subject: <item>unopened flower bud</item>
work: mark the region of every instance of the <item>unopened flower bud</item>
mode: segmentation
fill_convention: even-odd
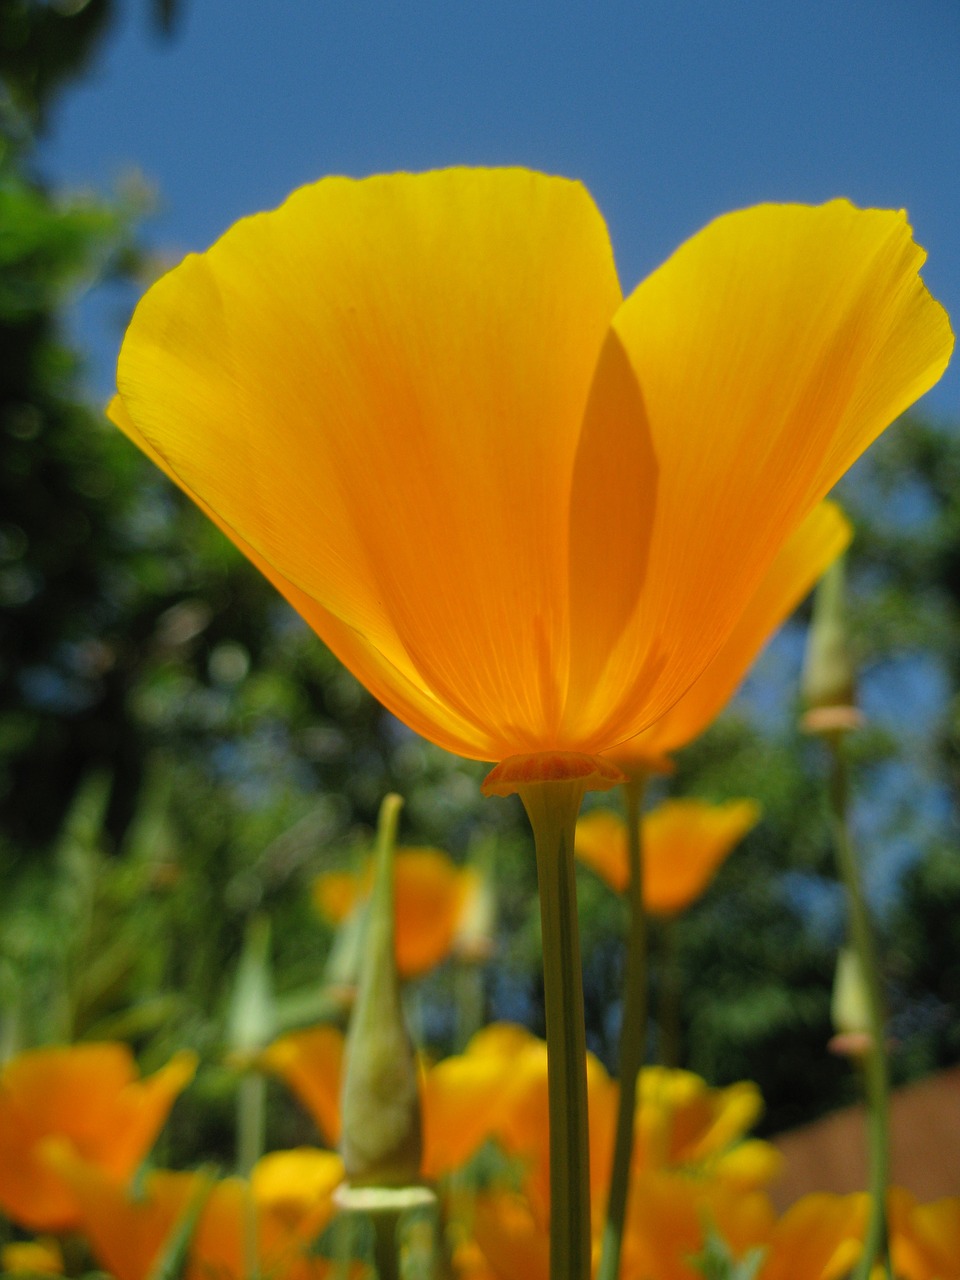
[[[854,950],[844,947],[839,951],[831,1004],[831,1019],[836,1033],[830,1043],[831,1050],[844,1056],[861,1057],[869,1048],[871,1043],[869,997],[859,958]]]
[[[393,855],[401,798],[388,794],[380,810],[374,887],[369,905],[357,995],[346,1043],[341,1111],[342,1119],[341,1152],[348,1182],[353,1186],[402,1187],[419,1182],[422,1144],[419,1090],[416,1059],[403,1017],[395,952]]]
[[[855,675],[848,642],[844,603],[844,564],[842,556],[828,568],[816,590],[801,683],[802,700],[806,709],[801,724],[808,733],[831,733],[853,729],[862,724],[862,716],[855,704]]]

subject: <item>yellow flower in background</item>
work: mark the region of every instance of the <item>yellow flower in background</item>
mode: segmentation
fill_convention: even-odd
[[[92,1043],[36,1049],[14,1056],[0,1070],[0,1208],[14,1220],[35,1230],[66,1230],[76,1225],[78,1210],[71,1188],[45,1157],[45,1145],[51,1140],[63,1140],[78,1155],[116,1180],[129,1179],[152,1146],[176,1098],[193,1077],[197,1060],[191,1052],[181,1052],[154,1075],[140,1080],[131,1050],[122,1043]]]
[[[744,1192],[713,1181],[688,1177],[674,1172],[658,1171],[641,1175],[634,1181],[628,1208],[620,1274],[623,1280],[702,1280],[703,1273],[694,1260],[704,1249],[709,1227],[727,1242],[734,1257],[740,1259],[754,1249],[764,1249],[775,1227],[775,1213],[766,1195]],[[482,1194],[476,1202],[474,1229],[479,1246],[499,1280],[546,1280],[549,1274],[547,1226],[523,1195],[502,1191]],[[594,1240],[595,1260],[599,1244]],[[813,1280],[804,1273],[803,1280]]]
[[[249,1183],[234,1177],[215,1182],[207,1190],[188,1246],[185,1280],[244,1280],[248,1275],[249,1206],[252,1198],[256,1224],[255,1236],[259,1273],[277,1280],[318,1280],[332,1273],[332,1264],[309,1254],[310,1246],[334,1215],[332,1193],[343,1178],[342,1160],[331,1152],[305,1148],[271,1153],[254,1165]],[[159,1170],[148,1173],[136,1193],[85,1162],[62,1152],[58,1163],[71,1184],[81,1207],[80,1225],[99,1261],[119,1280],[148,1280],[187,1209],[204,1193],[203,1175]]]
[[[711,1179],[694,1179],[675,1172],[660,1170],[639,1175],[633,1182],[628,1203],[621,1272],[623,1280],[702,1280],[704,1272],[694,1261],[704,1250],[710,1228],[722,1238],[737,1261],[755,1249],[764,1249],[776,1222],[775,1212],[768,1198],[760,1192],[746,1192]]]
[[[699,1076],[685,1070],[651,1066],[643,1069],[639,1078],[633,1162],[636,1171],[686,1167],[716,1169],[715,1161],[738,1149],[736,1145],[762,1114],[763,1102],[757,1085],[746,1081],[720,1088],[711,1087]],[[756,1142],[750,1144],[756,1154]]]
[[[867,1195],[845,1196],[814,1194],[802,1198],[781,1217],[770,1237],[769,1255],[760,1271],[758,1280],[845,1280],[860,1256],[869,1203]]]
[[[423,1175],[434,1180],[464,1165],[488,1138],[493,1138],[525,1168],[525,1188],[536,1211],[546,1213],[549,1202],[549,1134],[546,1043],[521,1026],[495,1022],[476,1034],[463,1052],[426,1065],[420,1078],[424,1135]],[[746,1191],[767,1184],[779,1170],[779,1155],[767,1142],[741,1140],[763,1112],[758,1088],[748,1081],[717,1089],[688,1071],[647,1066],[641,1073],[635,1124],[634,1169],[688,1169]],[[324,1026],[287,1034],[261,1053],[259,1063],[285,1081],[317,1123],[325,1139],[335,1143],[338,1138],[343,1036],[336,1028]],[[619,1088],[592,1053],[587,1061],[591,1177],[595,1210],[602,1211],[610,1160]]]
[[[726,1243],[737,1260],[757,1249],[763,1254],[755,1280],[846,1280],[860,1257],[868,1207],[867,1195],[814,1194],[804,1197],[777,1219],[765,1195],[748,1193],[717,1180],[658,1169],[638,1175],[631,1193],[622,1258],[621,1280],[701,1280],[703,1273],[692,1260],[703,1249],[708,1224]],[[893,1268],[898,1280],[958,1280],[960,1276],[960,1198],[949,1198],[921,1206],[907,1190],[892,1188],[889,1203]],[[482,1194],[475,1207],[474,1235],[498,1280],[545,1280],[549,1274],[547,1230],[525,1197],[514,1192],[498,1191]]]
[[[395,931],[398,972],[403,979],[420,976],[443,961],[454,949],[458,936],[481,888],[480,874],[473,868],[459,866],[442,851],[430,848],[398,849],[394,859]],[[316,876],[313,887],[314,902],[321,914],[334,923],[342,923],[369,898],[373,882],[372,862],[359,872],[332,871]]]
[[[259,1066],[283,1080],[299,1099],[315,1121],[325,1141],[334,1146],[340,1141],[340,1097],[344,1049],[344,1035],[337,1027],[322,1025],[286,1034],[276,1040],[258,1055],[256,1061]]]
[[[895,1273],[904,1280],[960,1280],[960,1197],[944,1198],[930,1204],[918,1204],[912,1193],[900,1188],[891,1188],[888,1199],[888,1227],[891,1244],[891,1256]]]
[[[669,800],[642,817],[643,868],[643,898],[647,910],[660,916],[680,913],[704,893],[717,870],[736,845],[760,820],[760,807],[754,800],[734,800],[716,805],[693,799]],[[577,820],[575,849],[578,857],[600,875],[616,892],[625,893],[629,880],[629,870],[626,823],[616,812],[597,808]]]
[[[17,1275],[62,1275],[64,1270],[64,1260],[58,1244],[54,1240],[13,1241],[0,1247],[0,1269],[4,1274]]]
[[[522,1027],[511,1024],[492,1024],[473,1036],[463,1056],[469,1061],[490,1064],[500,1071],[500,1083],[487,1114],[487,1131],[509,1155],[516,1157],[524,1168],[524,1190],[539,1222],[549,1219],[550,1194],[549,1119],[547,1056],[547,1044]],[[604,1193],[609,1173],[619,1088],[593,1053],[586,1054],[587,1100],[590,1120],[588,1161],[592,1209],[597,1222],[603,1208]]]
[[[603,220],[582,185],[522,170],[456,170],[365,179],[329,178],[295,192],[278,210],[241,221],[204,255],[192,255],[150,289],[136,310],[120,354],[112,419],[225,530],[367,687],[412,728],[455,753],[495,762],[520,753],[607,753],[663,715],[715,659],[784,547],[827,491],[886,425],[938,379],[953,347],[948,321],[917,276],[924,257],[902,213],[858,210],[842,199],[820,207],[763,205],[712,221],[624,300]]]

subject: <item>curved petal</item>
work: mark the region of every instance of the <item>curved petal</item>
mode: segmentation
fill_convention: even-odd
[[[134,1196],[124,1184],[104,1174],[101,1170],[64,1150],[56,1153],[56,1163],[61,1175],[69,1184],[80,1208],[80,1223],[96,1258],[118,1280],[144,1280],[151,1275],[178,1223],[195,1197],[202,1192],[204,1179],[201,1174],[159,1170],[146,1173],[140,1194]]]
[[[866,1195],[839,1196],[823,1193],[802,1197],[780,1218],[771,1234],[769,1255],[759,1273],[763,1280],[792,1280],[801,1275],[812,1280],[839,1280],[848,1274],[860,1256],[868,1202]]]
[[[629,736],[664,713],[694,681],[722,646],[783,542],[875,437],[939,378],[954,344],[945,312],[928,294],[917,273],[924,258],[902,213],[856,209],[844,200],[818,207],[766,205],[721,217],[691,239],[627,298],[612,323],[639,386],[658,470],[656,500],[642,594],[605,666],[568,706],[570,733],[598,735],[580,749],[598,751],[600,738]],[[604,705],[611,687],[620,690],[616,705]],[[573,634],[589,622],[574,617]],[[620,483],[633,483],[628,469]]]
[[[683,911],[704,893],[720,866],[736,845],[760,820],[760,806],[751,799],[733,800],[721,805],[714,805],[691,799],[666,801],[643,819],[644,863],[644,896],[648,909],[653,913],[667,915]]]
[[[449,741],[448,711],[468,727],[464,753],[493,759],[549,744],[561,715],[567,663],[567,562],[570,477],[591,377],[620,294],[605,225],[581,185],[520,170],[451,170],[428,174],[325,180],[296,192],[279,210],[239,222],[206,255],[189,257],[150,290],[137,308],[120,356],[117,385],[132,423],[187,489],[321,612],[310,620],[327,640],[331,616],[360,636],[380,660],[380,683],[406,700],[415,685],[430,738]]]
[[[396,927],[395,940],[398,969],[402,977],[415,977],[423,974],[443,961],[451,952],[470,882],[463,870],[440,850],[428,848],[398,849],[395,861],[395,905]]]
[[[757,823],[761,811],[754,800],[734,800],[718,806],[690,798],[665,802],[642,818],[643,870],[643,894],[646,907],[651,913],[667,915],[683,911],[704,892],[717,870],[741,838]],[[613,811],[596,809],[577,820],[574,852],[617,892],[625,892],[630,879],[626,823]]]
[[[720,650],[691,688],[655,724],[610,753],[620,765],[638,761],[657,761],[687,745],[712,723],[735,693],[753,663],[771,636],[806,596],[829,565],[846,549],[852,537],[852,526],[834,502],[819,503],[779,551]]]
[[[288,1034],[271,1043],[258,1057],[258,1064],[283,1079],[314,1119],[325,1138],[335,1144],[340,1136],[340,1098],[344,1044],[343,1034],[335,1027],[319,1026]]]
[[[191,1052],[178,1053],[156,1074],[140,1080],[131,1051],[125,1044],[108,1042],[66,1046],[51,1046],[25,1052],[11,1059],[0,1073],[0,1204],[14,1220],[38,1230],[64,1230],[76,1224],[78,1208],[70,1185],[44,1157],[44,1143],[51,1139],[65,1140],[71,1150],[117,1180],[129,1177],[152,1145],[178,1095],[193,1076],[197,1059]]]
[[[379,701],[413,729],[454,753],[481,759],[495,759],[496,749],[476,725],[469,724],[420,685],[417,674],[398,652],[391,662],[356,630],[340,621],[289,581],[181,481],[165,458],[150,444],[135,425],[120,397],[116,395],[109,405],[108,415],[113,423],[186,493],[284,597],[335,654]]]

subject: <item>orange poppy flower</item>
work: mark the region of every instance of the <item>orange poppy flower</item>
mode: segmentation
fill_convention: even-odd
[[[853,530],[839,506],[827,500],[817,506],[781,548],[722,647],[699,678],[675,704],[651,726],[615,750],[616,763],[628,771],[638,767],[656,772],[672,769],[668,756],[690,743],[709,726],[729,702],[765,644],[808,593],[829,566],[848,547]]]
[[[743,836],[759,822],[760,808],[753,800],[736,800],[716,805],[692,799],[667,801],[642,818],[644,904],[651,913],[669,916],[683,911],[704,892],[721,864]],[[575,854],[618,892],[625,892],[629,881],[629,869],[626,824],[617,813],[599,808],[577,820]]]
[[[241,221],[204,255],[192,255],[150,289],[135,312],[120,355],[112,419],[225,530],[367,687],[413,729],[456,753],[497,762],[518,753],[607,753],[666,713],[715,658],[783,547],[822,497],[887,424],[939,378],[953,349],[949,323],[917,275],[923,259],[902,213],[858,209],[839,199],[821,207],[765,205],[720,217],[623,299],[604,222],[582,185],[524,170],[456,170],[365,179],[329,178],[295,192],[278,210]]]
[[[283,1080],[298,1098],[315,1121],[324,1139],[334,1146],[340,1139],[340,1097],[344,1050],[344,1036],[338,1028],[326,1024],[285,1034],[265,1048],[257,1057],[258,1065]]]
[[[703,1273],[694,1260],[705,1247],[708,1228],[715,1230],[727,1243],[734,1258],[741,1258],[753,1250],[764,1250],[775,1226],[775,1215],[767,1197],[759,1193],[746,1193],[710,1180],[696,1179],[665,1171],[643,1174],[634,1181],[626,1220],[620,1273],[624,1280],[697,1280]],[[475,1234],[480,1247],[499,1280],[546,1280],[549,1274],[547,1226],[524,1196],[503,1191],[482,1194],[475,1205]],[[595,1237],[593,1250],[595,1262],[600,1240]]]
[[[209,1280],[210,1275],[226,1280],[241,1280],[248,1275],[248,1219],[252,1203],[256,1224],[255,1236],[259,1273],[280,1280],[314,1280],[329,1273],[330,1265],[308,1254],[309,1247],[333,1216],[332,1193],[343,1178],[342,1160],[331,1152],[305,1148],[268,1154],[254,1166],[249,1183],[232,1177],[212,1184],[204,1195],[203,1175],[162,1170],[149,1173],[136,1194],[95,1167],[62,1151],[55,1160],[74,1190],[81,1209],[81,1225],[97,1258],[119,1280],[147,1280],[189,1206],[200,1198],[200,1209],[187,1251],[186,1280]]]
[[[122,1043],[92,1043],[32,1050],[13,1057],[0,1070],[0,1207],[14,1220],[34,1230],[64,1230],[76,1226],[78,1210],[71,1188],[44,1158],[44,1144],[51,1139],[64,1139],[78,1155],[115,1179],[124,1180],[133,1173],[151,1147],[175,1099],[194,1075],[196,1059],[190,1051],[176,1054],[167,1065],[150,1077],[140,1080],[131,1051]]]
[[[900,1188],[891,1188],[888,1199],[888,1213],[892,1260],[895,1273],[904,1280],[960,1280],[960,1198],[950,1197],[927,1204],[918,1204],[912,1193]]]
[[[480,889],[479,874],[472,868],[459,866],[442,851],[430,848],[397,849],[394,862],[395,932],[398,973],[404,978],[420,976],[443,961],[453,950],[460,930]],[[335,923],[340,923],[368,899],[374,881],[371,864],[360,873],[336,871],[322,874],[314,880],[313,893],[315,903],[322,914]]]
[[[424,1133],[423,1175],[438,1178],[462,1166],[488,1138],[494,1138],[527,1166],[527,1189],[534,1204],[545,1210],[548,1201],[548,1120],[546,1044],[523,1027],[501,1022],[485,1028],[472,1038],[465,1052],[426,1066],[420,1079]],[[637,1104],[634,1161],[636,1170],[686,1168],[709,1174],[728,1185],[747,1190],[769,1183],[779,1168],[777,1152],[766,1143],[740,1141],[762,1112],[762,1100],[755,1085],[744,1082],[716,1090],[691,1072],[649,1066],[641,1073]],[[318,1027],[284,1035],[260,1055],[260,1064],[283,1079],[317,1122],[327,1140],[336,1141],[338,1135],[343,1035],[334,1027]],[[596,1210],[601,1210],[609,1171],[618,1088],[597,1059],[588,1054],[587,1070],[590,1117],[590,1169]]]
[[[777,1223],[770,1240],[770,1252],[759,1274],[759,1280],[845,1280],[860,1257],[869,1201],[866,1195],[842,1196],[826,1194],[812,1194],[804,1197],[790,1208]]]

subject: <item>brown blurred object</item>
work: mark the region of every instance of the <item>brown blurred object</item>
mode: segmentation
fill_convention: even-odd
[[[892,1096],[891,1137],[891,1184],[907,1188],[923,1201],[960,1193],[960,1065],[894,1092]],[[864,1190],[867,1184],[866,1136],[863,1109],[860,1105],[836,1112],[812,1124],[771,1139],[785,1157],[784,1172],[770,1191],[775,1204],[782,1211],[806,1193],[822,1191],[844,1194]]]

